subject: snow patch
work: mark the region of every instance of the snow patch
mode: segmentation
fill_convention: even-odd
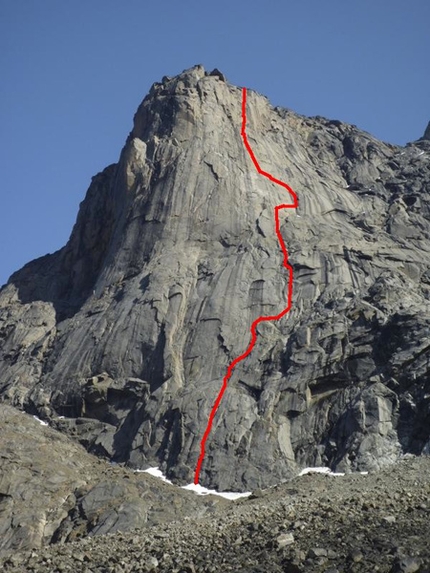
[[[46,422],[38,418],[37,416],[33,415],[33,418],[37,421],[42,425],[44,426],[48,426],[49,424]]]
[[[333,472],[327,467],[310,467],[304,469],[299,473],[299,477],[310,473],[320,473],[337,477],[345,476],[345,473],[339,472]],[[362,471],[360,472],[356,472],[362,475],[368,475],[369,471]]]
[[[346,474],[344,473],[333,472],[327,467],[310,467],[302,470],[299,474],[299,476],[301,476],[312,473],[320,473],[333,476],[343,476]]]
[[[171,485],[175,485],[170,481],[166,477],[158,467],[153,467],[155,468],[149,468],[145,470],[134,470],[138,473],[147,473],[162,480],[163,481]]]
[[[223,497],[230,500],[234,500],[251,495],[251,492],[240,493],[236,492],[219,492],[215,490],[211,490],[200,485],[192,483],[184,486],[179,487],[186,490],[191,491],[198,495],[215,495]],[[137,473],[147,473],[153,476],[158,478],[167,483],[174,486],[174,484],[169,480],[166,477],[158,467],[150,468],[144,470],[133,470]]]
[[[250,496],[252,492],[237,493],[239,492],[219,492],[215,490],[211,490],[202,486],[199,484],[190,484],[186,485],[181,488],[191,491],[193,491],[198,495],[209,495],[207,494],[215,495],[223,497],[227,499],[234,500],[241,498]]]

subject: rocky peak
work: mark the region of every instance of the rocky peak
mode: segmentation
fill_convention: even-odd
[[[133,128],[117,162],[93,178],[66,247],[29,264],[13,275],[0,294],[0,399],[37,414],[83,443],[89,450],[134,467],[160,466],[172,480],[188,483],[192,478],[204,429],[227,366],[248,347],[250,325],[257,316],[273,314],[285,308],[288,281],[274,229],[273,210],[286,199],[284,190],[258,175],[241,140],[241,89],[229,84],[218,70],[207,74],[200,65],[154,85],[135,114]],[[430,257],[429,150],[413,145],[403,148],[381,142],[352,125],[319,117],[309,118],[272,106],[265,97],[248,90],[248,137],[262,168],[292,186],[299,198],[298,212],[282,212],[281,229],[294,271],[293,307],[287,318],[259,327],[257,346],[235,371],[214,423],[201,476],[204,485],[240,490],[272,485],[297,472],[303,465],[326,465],[338,470],[366,470],[393,462],[403,452],[429,452],[428,399]]]
[[[134,126],[131,136],[146,141],[152,137],[168,137],[173,134],[169,131],[174,129],[176,122],[179,121],[178,132],[183,136],[189,134],[189,130],[183,133],[183,120],[192,123],[197,119],[192,112],[196,110],[191,102],[184,103],[195,98],[202,99],[214,85],[214,81],[218,80],[225,81],[224,77],[217,69],[209,73],[205,71],[202,65],[197,65],[172,78],[167,76],[163,77],[161,82],[154,83],[138,109],[134,117]]]
[[[429,140],[430,142],[430,122],[429,122],[425,131],[424,134],[421,139],[424,140]]]

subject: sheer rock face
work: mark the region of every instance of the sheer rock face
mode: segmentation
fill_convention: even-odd
[[[118,162],[94,177],[66,247],[29,264],[13,275],[0,292],[0,391],[3,400],[50,420],[57,428],[76,435],[88,449],[139,468],[159,464],[171,479],[190,482],[192,478],[208,417],[229,363],[248,347],[250,325],[257,316],[277,314],[286,306],[288,276],[274,229],[273,206],[290,201],[285,190],[258,175],[241,141],[241,89],[228,84],[217,70],[211,75],[198,66],[154,85],[135,115],[134,125]],[[430,270],[430,142],[424,139],[402,148],[381,142],[353,126],[319,117],[307,118],[273,106],[261,95],[248,90],[248,137],[262,168],[292,186],[299,198],[298,210],[283,210],[281,228],[294,270],[293,306],[289,314],[278,322],[259,325],[257,343],[251,355],[236,367],[214,422],[201,475],[201,484],[222,489],[247,489],[271,485],[291,475],[304,465],[328,465],[337,470],[365,470],[393,462],[401,452],[430,452],[430,387],[429,376]]]

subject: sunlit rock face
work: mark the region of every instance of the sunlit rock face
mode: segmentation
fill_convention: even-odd
[[[274,228],[273,207],[289,200],[286,190],[258,175],[241,139],[241,89],[227,83],[220,72],[209,73],[198,66],[154,85],[137,110],[132,129],[118,161],[93,178],[67,245],[58,252],[33,261],[13,275],[0,292],[0,391],[2,400],[26,409],[80,440],[89,450],[135,467],[159,466],[170,479],[183,483],[191,482],[208,417],[229,363],[248,348],[251,322],[258,316],[278,314],[286,306],[288,277]],[[258,326],[258,341],[251,355],[236,367],[214,422],[201,474],[201,484],[220,490],[245,490],[272,485],[310,465],[328,466],[337,471],[366,470],[393,462],[402,452],[430,453],[429,304],[430,280],[430,141],[426,137],[403,148],[381,142],[351,125],[319,117],[309,118],[272,106],[266,98],[249,89],[247,107],[249,141],[262,168],[292,186],[299,199],[299,208],[281,211],[281,229],[294,271],[293,306],[283,319]]]

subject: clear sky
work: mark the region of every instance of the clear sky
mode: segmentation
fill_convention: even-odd
[[[430,31],[430,0],[185,0],[0,0],[0,163],[1,167],[0,214],[0,285],[27,261],[62,247],[67,240],[91,177],[117,158],[132,125],[133,114],[153,82],[201,62],[208,70],[218,67],[232,83],[254,89],[268,96],[271,102],[307,115],[321,115],[352,123],[383,140],[402,145],[421,136],[430,118]]]

